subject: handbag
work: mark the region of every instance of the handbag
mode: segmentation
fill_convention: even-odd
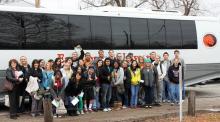
[[[14,87],[13,83],[9,81],[7,79],[4,81],[4,85],[3,90],[8,91],[12,91]]]
[[[59,100],[59,105],[56,109],[56,114],[62,114],[60,115],[65,114],[67,113],[67,111],[65,107],[64,103],[62,99]]]

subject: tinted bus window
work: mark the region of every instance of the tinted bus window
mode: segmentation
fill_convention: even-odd
[[[130,25],[131,29],[130,27],[131,33],[131,47],[137,49],[148,49],[149,47],[148,32],[147,20],[145,19],[130,19]]]
[[[149,32],[150,48],[153,49],[162,49],[166,48],[165,33],[165,25],[164,20],[154,19],[150,19],[148,20]]]
[[[111,18],[112,32],[112,48],[115,49],[128,49],[131,42],[130,41],[129,36],[130,32],[129,27],[129,19],[125,18]]]
[[[69,20],[70,36],[70,40],[69,45],[72,47],[74,47],[79,44],[82,45],[82,48],[87,49],[93,49],[93,45],[91,44],[93,44],[91,38],[90,21],[89,16],[69,16]]]
[[[92,37],[93,43],[94,49],[110,49],[111,47],[111,31],[110,18],[106,17],[90,17],[91,23]]]
[[[0,49],[20,49],[22,46],[22,34],[23,36],[21,25],[21,15],[19,13],[1,12],[0,13]]]
[[[197,41],[197,34],[196,30],[195,21],[189,20],[185,20],[181,21],[182,32],[183,42],[183,49],[196,49],[198,48]]]
[[[176,20],[165,20],[166,34],[166,40],[167,48],[170,49],[178,49],[182,47],[182,43],[181,34],[180,22]]]

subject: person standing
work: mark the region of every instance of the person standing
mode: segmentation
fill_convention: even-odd
[[[114,63],[116,60],[114,50],[109,50],[108,55],[109,53],[109,57],[108,57],[110,60],[110,66],[113,67],[114,67]]]
[[[119,61],[115,61],[114,64],[114,68],[112,74],[112,83],[115,88],[116,99],[115,99],[114,103],[116,110],[118,110],[122,108],[122,100],[124,97],[124,93],[125,91],[123,79],[124,79],[124,73],[123,69],[120,65]]]
[[[82,80],[83,82],[82,74],[80,73],[75,73],[77,74],[73,74],[71,79],[70,80],[70,81],[65,89],[65,94],[67,105],[67,112],[69,116],[77,116],[77,114],[84,114],[83,109],[83,102],[82,98],[84,97],[78,95],[82,92]],[[77,97],[79,99],[79,103],[75,106],[73,106],[71,102],[74,98],[75,97]]]
[[[99,73],[100,78],[101,88],[102,94],[101,92],[102,96],[101,94],[102,98],[102,103],[103,111],[106,112],[111,111],[110,104],[111,97],[112,93],[111,78],[111,74],[113,69],[112,68],[110,65],[110,60],[111,62],[110,58],[106,58],[104,62],[104,66],[100,69],[100,75]]]
[[[29,96],[29,100],[30,99],[32,98],[30,96],[25,90],[26,89],[29,77],[28,75],[29,75],[28,73],[31,67],[30,66],[27,61],[27,57],[25,56],[21,56],[20,59],[20,67],[24,75],[24,77],[23,81],[20,85],[19,87],[20,91],[20,96],[22,96],[21,104],[19,110],[20,113],[25,112],[25,100],[26,96]],[[28,106],[28,110],[31,110],[31,100],[29,101]]]
[[[162,97],[163,83],[163,79],[166,75],[166,71],[164,66],[161,62],[160,60],[160,56],[158,55],[157,55],[154,62],[153,61],[153,65],[156,67],[158,74],[158,81],[156,81],[156,83],[154,91],[154,99],[155,105],[159,105],[160,106],[162,102]]]
[[[88,69],[88,71],[84,73],[84,79],[82,83],[83,93],[84,91],[84,98],[83,96],[84,102],[84,109],[85,113],[89,112],[93,112],[92,108],[93,102],[95,98],[94,91],[94,87],[96,84],[97,77],[96,76],[95,71],[93,66],[90,66]],[[88,102],[89,104],[86,103]]]
[[[140,67],[139,69],[138,62],[135,60],[134,59],[131,63],[130,70],[129,68],[131,75],[131,95],[130,106],[131,108],[135,108],[137,107],[138,95],[140,85],[138,84],[140,84],[141,76]]]
[[[145,64],[145,65],[141,71],[141,78],[143,81],[143,83],[142,83],[145,93],[145,104],[146,106],[144,107],[148,108],[152,108],[152,104],[154,99],[154,89],[156,85],[156,83],[158,79],[158,73],[156,67],[155,67],[151,64],[151,60],[150,59],[146,59],[144,60]]]
[[[56,58],[55,61],[52,66],[53,71],[56,71],[61,69],[62,67],[62,63],[60,58]]]
[[[124,76],[123,81],[125,90],[124,94],[123,103],[123,108],[126,108],[130,106],[129,103],[130,103],[131,93],[131,75],[128,65],[128,63],[125,59],[122,64],[122,67],[124,71]]]
[[[42,113],[42,102],[41,98],[38,98],[36,97],[38,93],[37,92],[33,92],[31,93],[32,101],[32,106],[31,113],[32,117],[35,117],[40,114],[41,111]],[[42,68],[41,70],[40,65],[39,61],[40,60],[34,59],[32,63],[32,68],[30,69],[29,76],[33,76],[31,77],[37,78],[38,83],[39,87],[42,81],[43,76],[42,73]]]
[[[173,63],[174,64],[170,66],[168,70],[168,77],[170,81],[170,85],[171,97],[171,105],[174,105],[174,103],[178,104],[179,102],[179,72],[180,74],[179,68],[180,64],[178,59],[174,59]]]
[[[7,80],[13,84],[13,90],[8,92],[9,96],[9,101],[10,107],[9,112],[10,110],[10,119],[17,119],[18,115],[17,113],[18,113],[19,97],[19,84],[23,82],[24,78],[23,79],[23,75],[19,75],[22,73],[18,73],[22,71],[19,69],[19,65],[17,60],[13,59],[12,58],[9,62],[9,66],[6,71],[6,80]]]
[[[169,104],[170,100],[170,94],[171,96],[170,87],[170,82],[168,76],[168,70],[171,65],[171,61],[169,60],[169,56],[168,52],[164,52],[163,55],[163,61],[161,62],[164,66],[166,73],[166,75],[163,80],[163,93],[162,91],[163,95],[163,102],[168,102]]]
[[[174,56],[175,56],[173,60],[172,61],[173,64],[175,59],[179,60],[179,62],[181,65],[182,70],[181,68],[182,76],[182,87],[183,85],[182,89],[183,87],[182,92],[182,98],[184,101],[185,97],[185,86],[184,88],[185,84],[184,78],[186,70],[186,65],[184,59],[180,57],[180,51],[179,50],[175,50],[174,52]]]

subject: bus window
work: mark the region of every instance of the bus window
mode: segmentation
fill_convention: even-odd
[[[196,49],[198,48],[197,41],[197,34],[196,30],[195,21],[189,20],[182,20],[181,23],[182,30],[183,42],[183,49]]]
[[[165,33],[165,25],[164,20],[154,19],[148,19],[149,34],[150,46],[151,49],[164,49],[166,48]]]
[[[182,44],[181,33],[180,22],[176,20],[165,20],[166,34],[166,40],[167,48],[170,49],[180,49],[182,48]]]
[[[71,15],[73,16],[69,16],[69,20],[70,36],[70,42],[68,44],[72,47],[74,47],[79,44],[81,45],[83,49],[93,49],[92,41],[91,37],[90,22],[89,16],[77,16]]]
[[[130,27],[131,33],[131,48],[134,49],[148,49],[149,47],[148,33],[147,20],[145,19],[130,19],[130,25],[131,29]]]
[[[68,35],[67,23],[68,25],[68,17],[63,15],[54,15],[40,14],[42,15],[34,14],[25,14],[23,18],[26,32],[25,30],[25,35],[27,39],[26,44],[26,48],[29,49],[65,49],[66,47],[66,41],[68,38],[67,33]]]
[[[115,49],[128,49],[130,44],[129,39],[130,30],[129,29],[129,19],[125,18],[118,18],[114,17],[116,18],[111,18],[112,32],[112,48]]]
[[[4,12],[0,12],[0,38],[0,49],[20,49],[22,46],[21,40],[22,34],[21,25],[19,20],[21,20],[21,17],[19,13]]]
[[[93,46],[94,49],[110,49],[111,47],[111,31],[110,18],[106,17],[90,17],[91,23],[92,38]],[[106,46],[103,46],[104,45]]]

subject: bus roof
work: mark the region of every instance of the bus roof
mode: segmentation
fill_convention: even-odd
[[[125,11],[126,7],[122,9],[118,7],[114,7],[114,11],[113,9],[98,9],[90,10],[68,9],[58,9],[44,8],[20,7],[8,6],[0,5],[0,11],[20,12],[35,13],[40,13],[55,14],[74,15],[80,15],[97,16],[116,17],[120,17],[139,18],[145,18],[164,19],[168,19],[183,20],[187,20],[206,21],[219,21],[219,18],[215,17],[196,16],[186,16],[180,15],[180,13],[174,11],[170,12],[151,11],[142,11],[138,10],[133,12],[129,11]]]

